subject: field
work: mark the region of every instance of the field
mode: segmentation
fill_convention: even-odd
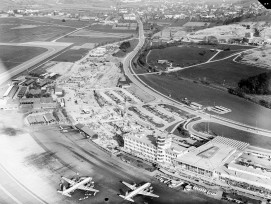
[[[47,49],[46,48],[34,47],[20,46],[16,46],[0,45],[0,60],[6,70],[8,70],[39,55],[47,51]],[[1,67],[0,73],[3,71]]]
[[[128,33],[133,34],[137,33],[137,31],[129,30],[124,30],[112,29],[112,25],[108,25],[96,24],[92,24],[90,28],[89,29],[96,31],[106,32],[111,33]]]
[[[86,43],[94,43],[98,45],[99,44],[104,44],[119,41],[122,39],[118,38],[99,38],[98,36],[96,37],[88,37],[72,36],[67,36],[62,38],[56,41],[58,42],[62,42],[75,43],[77,45],[82,45]]]
[[[263,148],[270,149],[271,145],[271,138],[269,137],[267,137],[250,133],[232,128],[218,124],[214,123],[209,123],[209,129],[211,131],[217,135],[222,136],[233,139],[241,141],[246,142],[254,146],[260,147]],[[207,130],[206,127],[208,124],[206,123],[200,123],[194,126],[195,130],[200,131],[205,131]]]
[[[126,38],[132,36],[132,34],[128,33],[121,33],[121,31],[118,32],[120,33],[114,33],[106,32],[96,31],[87,29],[83,29],[81,30],[76,32],[70,35],[71,36],[88,37],[94,37],[94,38],[98,36],[100,38]]]
[[[162,49],[155,49],[150,52],[147,60],[150,65],[158,66],[157,60],[167,60],[173,63],[173,66],[178,66],[183,67],[191,65],[200,63],[205,62],[212,57],[215,53],[216,52],[212,52],[208,49],[204,48],[200,48],[196,46],[177,46],[175,47],[170,47]]]
[[[217,60],[218,60],[231,56],[231,55],[242,51],[243,50],[231,50],[229,51],[222,51],[215,56],[212,60],[212,61]]]
[[[74,62],[79,60],[88,53],[89,50],[87,49],[79,49],[77,50],[71,49],[67,51],[53,59],[53,61],[64,62]]]
[[[4,42],[5,43],[9,42],[12,43],[19,43],[33,41],[49,41],[70,32],[74,30],[76,28],[67,27],[63,27],[56,25],[50,25],[42,23],[35,22],[25,21],[22,19],[12,18],[9,18],[5,19],[0,19],[0,42]],[[31,25],[33,26],[27,28],[25,25]],[[24,25],[25,27],[22,26]]]
[[[271,129],[270,120],[271,110],[258,105],[253,103],[246,100],[219,90],[186,80],[181,80],[176,77],[163,74],[161,75],[144,75],[140,77],[143,81],[155,89],[164,94],[167,95],[171,94],[171,97],[177,100],[187,97],[189,100],[194,101],[206,106],[214,105],[219,105],[223,106],[232,110],[232,112],[227,114],[223,115],[223,117],[227,118],[250,125],[255,126],[257,119],[257,126],[261,128]]]
[[[26,17],[25,16],[24,21],[28,21],[28,23],[37,23],[50,24],[48,25],[53,24],[63,26],[79,28],[82,27],[87,26],[94,22],[95,21],[89,21],[71,20],[64,17],[63,18],[59,17],[60,18],[41,17]],[[65,21],[64,22],[61,20],[65,19]]]
[[[233,62],[233,57],[230,58],[222,61],[220,61],[214,62],[186,69],[178,72],[179,76],[181,76],[195,80],[200,80],[211,83],[217,84],[222,86],[231,87],[236,87],[238,82],[242,79],[245,78],[256,75],[261,73],[266,72],[266,69],[260,68],[254,66],[243,64]]]

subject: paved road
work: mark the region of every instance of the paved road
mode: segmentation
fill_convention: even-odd
[[[260,135],[271,137],[271,131],[251,126],[238,122],[218,116],[208,114],[203,112],[199,112],[192,109],[190,107],[183,104],[159,92],[148,85],[141,80],[134,72],[132,66],[132,59],[133,59],[144,44],[145,40],[143,25],[139,18],[138,20],[139,26],[139,42],[136,48],[124,58],[123,62],[123,66],[125,74],[128,76],[131,81],[143,90],[153,96],[160,100],[173,105],[183,110],[201,117],[204,119],[208,119],[212,122],[218,123],[226,126],[241,130]]]
[[[67,50],[67,48],[70,48],[71,44],[69,43],[62,43],[62,47],[60,43],[55,43],[55,45],[48,43],[47,44],[42,42],[41,43],[37,43],[33,42],[34,43],[25,43],[11,44],[3,43],[1,44],[16,46],[26,46],[43,47],[49,50],[45,52],[40,55],[17,66],[7,71],[0,74],[0,85],[5,82],[9,80],[12,76],[13,77],[26,70],[35,67],[40,66],[46,63]]]

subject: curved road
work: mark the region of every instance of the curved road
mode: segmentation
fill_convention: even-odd
[[[132,60],[143,46],[145,41],[144,31],[143,29],[143,25],[140,19],[138,19],[139,29],[139,42],[134,51],[128,54],[123,60],[123,65],[124,71],[127,77],[136,85],[146,92],[155,97],[159,100],[163,101],[169,104],[172,104],[177,107],[183,110],[192,114],[194,114],[206,120],[223,125],[237,129],[256,134],[271,137],[271,131],[264,129],[258,128],[228,119],[218,116],[213,115],[203,112],[199,112],[192,109],[190,107],[183,104],[159,92],[148,85],[144,82],[137,76],[133,70],[132,65]]]

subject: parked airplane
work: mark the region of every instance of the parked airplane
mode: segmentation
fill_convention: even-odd
[[[159,196],[152,193],[153,191],[151,184],[152,183],[146,183],[138,187],[136,187],[136,184],[132,185],[127,183],[123,181],[122,183],[132,190],[132,192],[128,193],[127,191],[125,195],[118,195],[121,197],[131,202],[134,202],[133,197],[139,194],[147,196],[155,197],[159,197]]]
[[[82,177],[78,179],[69,179],[64,177],[60,177],[71,185],[70,186],[67,190],[66,188],[63,184],[63,183],[60,184],[62,189],[57,191],[63,195],[70,197],[71,197],[70,193],[73,192],[78,189],[86,191],[89,191],[94,192],[94,197],[98,191],[99,193],[99,190],[94,189],[94,182],[91,177]]]

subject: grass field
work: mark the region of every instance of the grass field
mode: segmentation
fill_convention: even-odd
[[[185,77],[188,78],[195,80],[199,80],[204,81],[211,83],[217,84],[222,86],[231,87],[236,87],[237,84],[241,79],[256,75],[267,71],[265,69],[249,65],[232,62],[234,57],[231,57],[231,58],[221,61],[214,62],[186,69],[178,72],[179,76]]]
[[[91,30],[87,29],[83,29],[81,30],[80,30],[70,35],[71,36],[88,37],[94,37],[94,38],[98,36],[100,38],[126,38],[132,36],[132,34],[128,33],[120,33],[122,32],[116,33],[104,32]]]
[[[263,148],[270,149],[271,145],[271,138],[243,131],[232,128],[218,124],[214,123],[209,123],[209,130],[217,135],[222,136],[233,139],[241,141],[246,142],[254,146],[260,147]],[[195,130],[200,131],[207,131],[208,124],[206,123],[200,123],[194,126]]]
[[[63,35],[74,30],[75,29],[67,27],[51,26],[40,26],[32,28],[20,29],[11,29],[20,25],[0,25],[0,42],[20,43],[24,42],[35,41],[49,41],[55,38]]]
[[[129,33],[133,34],[137,33],[136,29],[135,31],[131,30],[124,30],[112,29],[112,25],[107,25],[97,24],[93,24],[89,29],[91,30],[104,32],[113,33]]]
[[[174,67],[175,66],[179,66],[183,67],[191,65],[200,63],[205,62],[212,57],[215,53],[216,52],[212,52],[208,49],[204,48],[200,48],[196,46],[176,46],[174,47],[170,47],[162,49],[155,49],[150,52],[147,60],[150,65],[156,66],[160,66],[157,62],[157,60],[167,60],[172,62]]]
[[[0,60],[3,64],[6,70],[8,70],[33,58],[47,51],[47,49],[45,48],[36,47],[16,46],[0,45]],[[0,70],[0,74],[2,70]]]
[[[218,60],[231,56],[231,55],[242,51],[243,50],[233,50],[231,51],[222,51],[215,56],[212,60],[212,61],[217,60]]]
[[[222,116],[236,121],[255,126],[257,119],[257,126],[262,128],[271,129],[270,120],[271,110],[238,97],[230,94],[224,91],[219,90],[186,80],[181,80],[176,77],[169,75],[161,74],[163,75],[159,75],[144,75],[140,77],[143,81],[155,89],[162,93],[166,95],[171,95],[171,97],[177,100],[187,97],[189,100],[194,101],[206,106],[214,105],[219,105],[223,106],[232,110],[232,112],[224,115]]]
[[[79,49],[77,50],[71,49],[67,51],[53,59],[53,61],[64,62],[74,62],[79,60],[87,54],[89,50],[87,49]]]
[[[90,37],[74,36],[69,36],[62,38],[56,41],[59,42],[64,42],[75,43],[77,45],[81,45],[87,43],[92,43],[103,44],[110,43],[122,40],[121,38],[99,38],[98,36],[96,37]]]
[[[54,24],[62,26],[68,26],[78,28],[90,25],[95,21],[93,20],[92,22],[91,20],[89,21],[71,20],[68,19],[64,17],[63,18],[59,18],[41,17],[25,17],[23,21],[24,21],[30,24],[34,23],[39,24],[39,23],[50,24]],[[61,21],[64,19],[65,19],[65,22]]]

